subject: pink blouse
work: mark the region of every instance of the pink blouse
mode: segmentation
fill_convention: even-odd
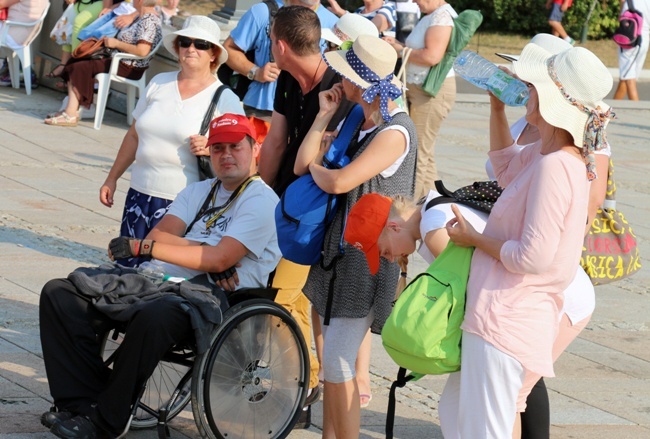
[[[544,376],[553,376],[552,346],[557,332],[559,312],[562,308],[563,292],[575,275],[575,269],[581,253],[584,229],[586,224],[589,187],[584,162],[564,151],[544,155],[540,153],[541,141],[519,152],[514,146],[489,153],[499,184],[505,189],[490,214],[484,234],[505,241],[500,253],[500,262],[479,249],[474,252],[468,285],[466,311],[462,329],[480,336],[500,350],[518,360],[526,369]]]

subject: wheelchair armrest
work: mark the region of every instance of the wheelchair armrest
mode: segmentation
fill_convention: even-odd
[[[275,300],[278,290],[277,288],[259,287],[261,288],[244,288],[231,292],[227,292],[228,303],[231,307],[246,300],[260,298],[271,300]]]

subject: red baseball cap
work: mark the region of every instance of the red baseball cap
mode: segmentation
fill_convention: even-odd
[[[208,141],[208,145],[212,145],[216,143],[230,143],[234,144],[238,143],[247,135],[256,140],[257,135],[254,127],[246,116],[237,114],[227,113],[212,120],[210,126]]]
[[[380,264],[380,256],[377,242],[382,231],[386,225],[388,220],[392,199],[386,196],[374,193],[364,195],[353,205],[348,215],[344,234],[344,238],[346,242],[360,250],[365,254],[371,274],[375,275],[378,272]]]

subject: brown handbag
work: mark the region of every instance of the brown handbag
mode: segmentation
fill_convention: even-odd
[[[78,59],[99,59],[106,58],[111,56],[111,49],[104,46],[104,40],[91,37],[81,42],[77,48],[72,52],[72,57]]]

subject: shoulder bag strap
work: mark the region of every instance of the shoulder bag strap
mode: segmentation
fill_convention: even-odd
[[[218,87],[213,96],[209,106],[203,120],[199,133],[200,135],[204,136],[208,133],[209,127],[210,122],[212,121],[214,112],[217,106],[220,96],[225,89],[230,88],[226,85],[223,84]]]

